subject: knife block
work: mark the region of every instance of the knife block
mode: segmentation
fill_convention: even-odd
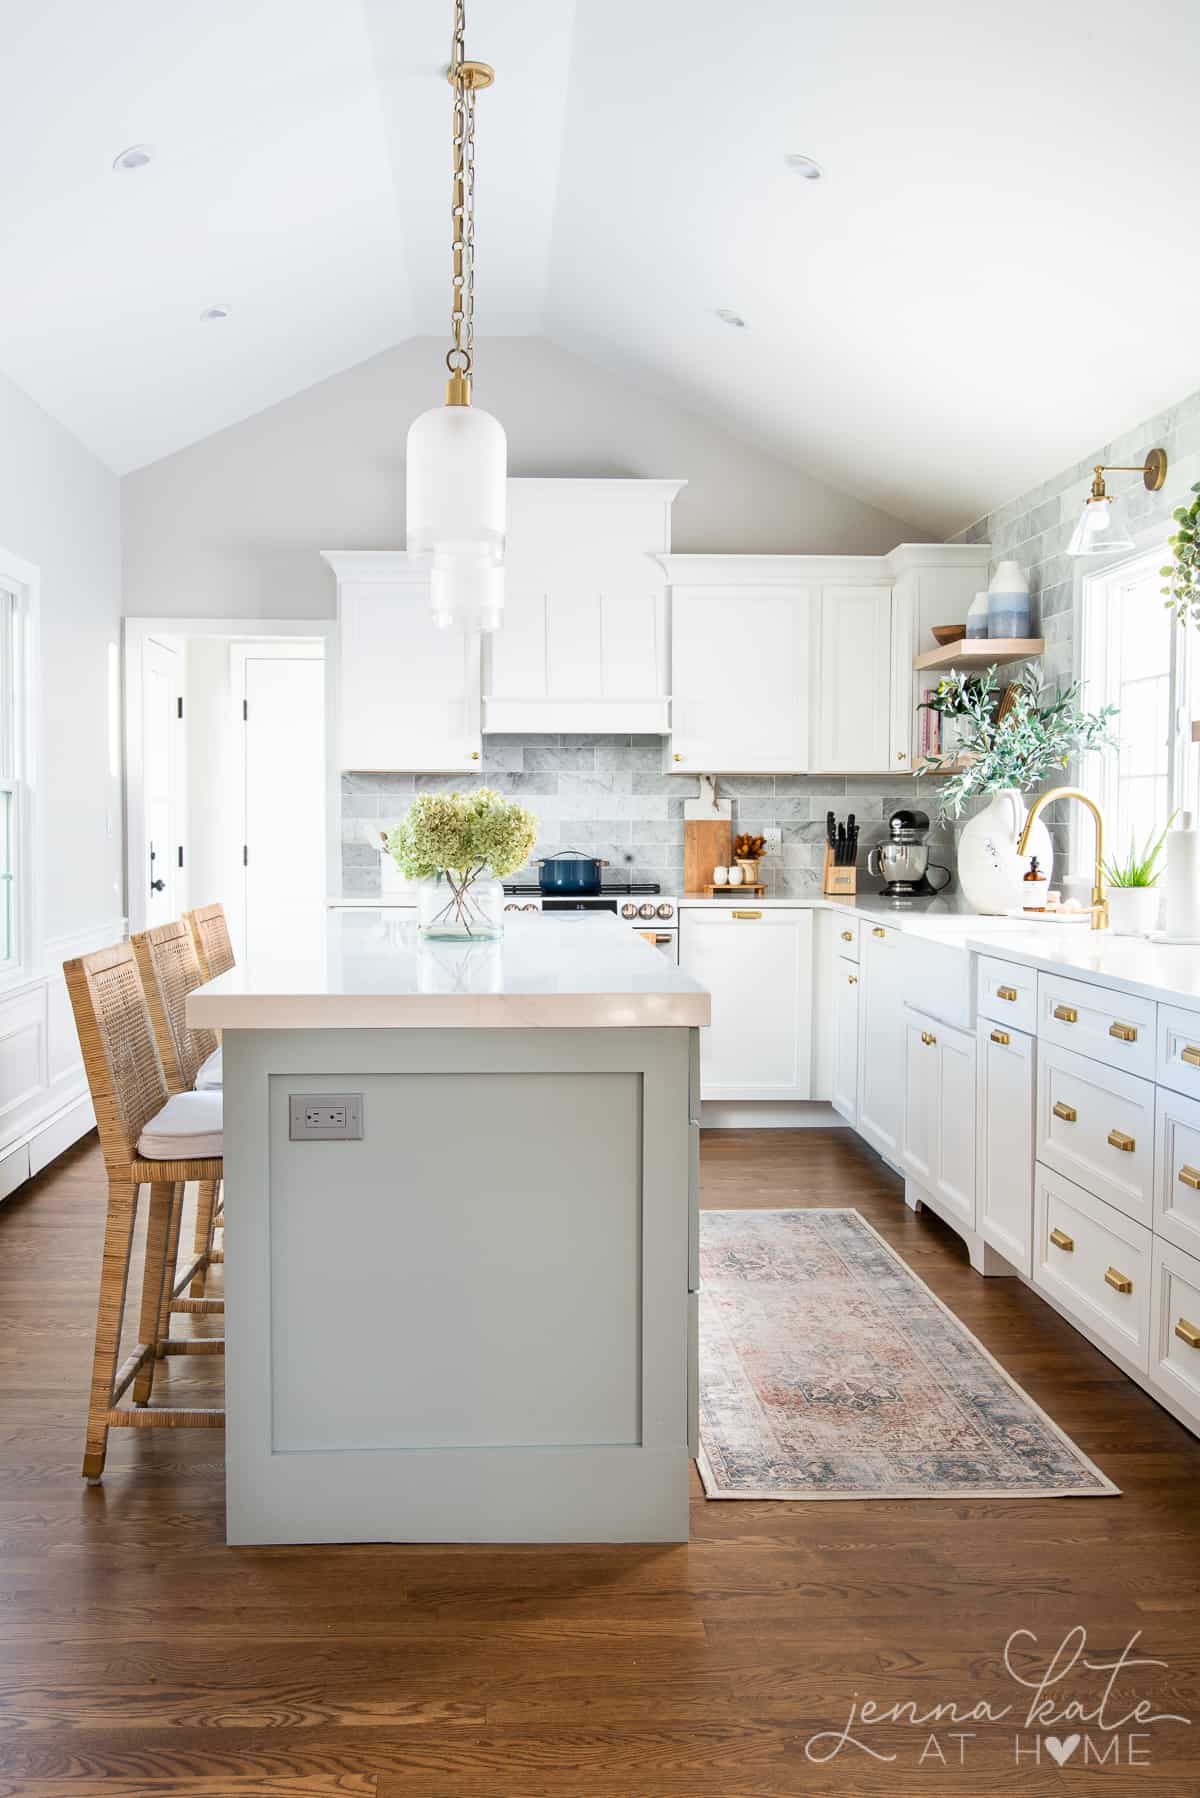
[[[851,896],[856,894],[856,866],[852,864],[848,865],[839,865],[834,861],[832,848],[827,843],[825,851],[823,878],[823,894],[833,896]]]

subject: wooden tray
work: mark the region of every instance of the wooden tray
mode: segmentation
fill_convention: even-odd
[[[703,895],[710,898],[715,896],[734,895],[743,895],[751,897],[764,897],[767,892],[766,884],[749,884],[743,883],[736,886],[732,885],[716,886],[709,884],[702,888]]]

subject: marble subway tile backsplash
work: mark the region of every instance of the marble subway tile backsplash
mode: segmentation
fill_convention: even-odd
[[[662,773],[663,743],[659,736],[486,736],[479,776],[348,773],[342,776],[343,824],[342,862],[345,893],[364,897],[380,889],[379,835],[402,817],[416,792],[469,790],[485,785],[516,798],[538,817],[538,854],[573,848],[607,859],[612,875],[659,884],[665,892],[682,890],[684,803],[699,793],[696,777]],[[919,807],[934,816],[934,781],[876,777],[731,775],[720,779],[721,794],[733,800],[733,831],[781,830],[781,846],[762,863],[769,890],[782,895],[810,893],[820,885],[826,811],[854,812],[860,824],[860,885],[865,891],[878,885],[865,875],[866,849],[886,836],[886,818],[899,806]],[[953,867],[952,831],[936,827],[930,839],[933,860]]]

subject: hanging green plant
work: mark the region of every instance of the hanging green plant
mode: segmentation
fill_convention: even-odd
[[[1160,569],[1160,573],[1169,583],[1162,588],[1167,604],[1179,622],[1200,626],[1200,495],[1200,481],[1190,488],[1195,497],[1189,506],[1176,507],[1172,515],[1179,529],[1169,539],[1174,561]]]

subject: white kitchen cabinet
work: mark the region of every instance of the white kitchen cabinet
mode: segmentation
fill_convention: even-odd
[[[1143,1374],[1148,1373],[1153,1243],[1151,1231],[1039,1161],[1036,1167],[1032,1282],[1092,1335],[1124,1357]]]
[[[811,1098],[813,955],[813,912],[802,909],[747,907],[684,908],[680,920],[680,966],[712,993],[712,1023],[701,1035],[701,1100],[791,1101]]]
[[[1026,1276],[1031,1275],[1035,1088],[1035,1039],[1026,1033],[982,1017],[978,1026],[977,1053],[978,1082],[977,1103],[978,1144],[976,1226],[981,1238]]]
[[[892,768],[892,589],[889,581],[866,584],[823,584],[814,612],[813,699],[816,724],[811,766],[822,772],[886,772]]]
[[[680,772],[793,772],[808,769],[813,589],[803,584],[746,585],[675,586],[672,593],[672,723],[669,766]]]
[[[858,1076],[862,979],[858,962],[839,954],[834,959],[832,982],[832,1025],[833,1031],[831,1104],[852,1127],[858,1124]]]
[[[1149,1228],[1153,1219],[1155,1088],[1150,1082],[1091,1058],[1062,1048],[1042,1034],[1038,1047],[1037,1159]],[[1102,989],[1095,989],[1098,1004],[1104,1000]]]
[[[1149,1375],[1171,1395],[1192,1430],[1200,1432],[1200,1261],[1168,1242],[1155,1238],[1152,1253],[1151,1333]]]
[[[859,1070],[858,1082],[859,1132],[867,1142],[895,1166],[899,1166],[904,1084],[904,984],[905,942],[899,930],[879,925],[865,928],[861,935],[861,978]]]
[[[666,576],[659,556],[670,548],[670,508],[683,482],[658,480],[518,479],[509,482],[504,622],[484,645],[483,731],[667,733],[669,696],[666,612]]]
[[[954,1218],[974,1230],[976,1212],[975,1043],[973,1035],[906,1007],[904,1016],[903,1101],[901,1164],[908,1179],[936,1200]]]
[[[401,552],[327,552],[325,557],[338,578],[339,672],[337,738],[339,767],[344,770],[471,772],[481,760],[479,662],[479,638],[435,629],[430,611],[428,574]]]
[[[1153,1224],[1154,1233],[1193,1256],[1200,1256],[1200,1101],[1159,1086],[1156,1101],[1155,1201]]]

